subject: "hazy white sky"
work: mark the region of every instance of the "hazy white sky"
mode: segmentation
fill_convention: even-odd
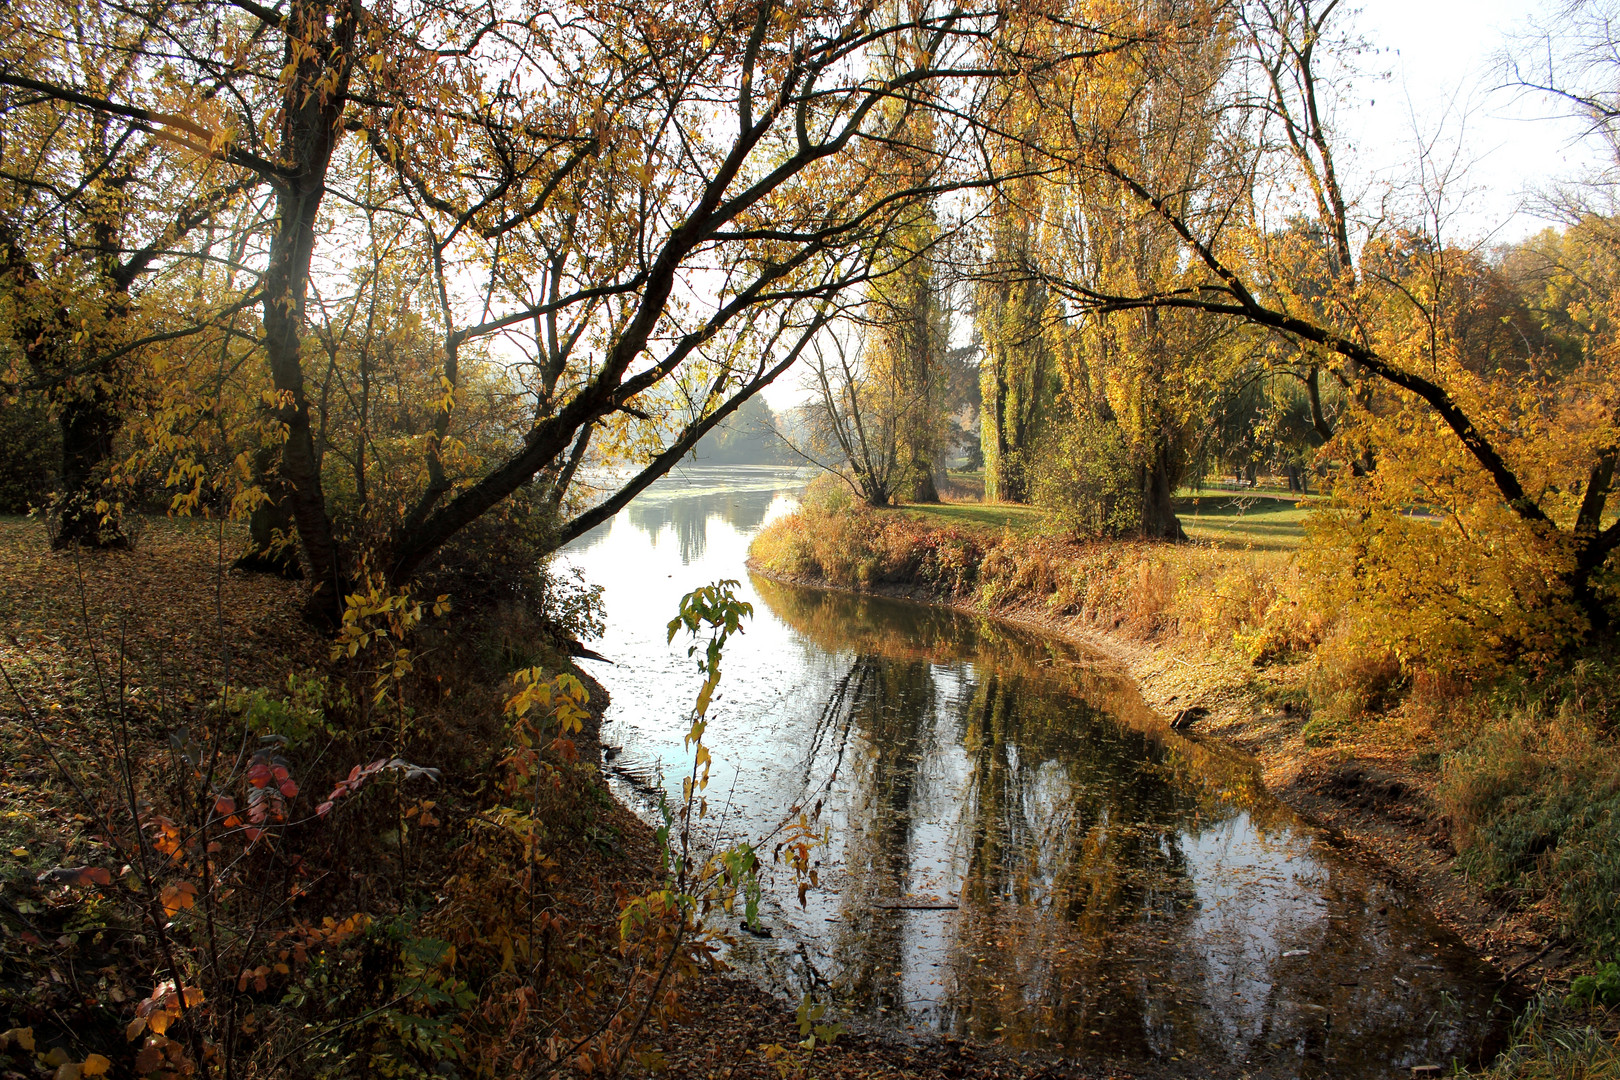
[[[1436,140],[1445,155],[1460,144],[1459,162],[1465,164],[1446,237],[1452,243],[1517,240],[1550,224],[1521,207],[1525,193],[1578,177],[1597,160],[1595,145],[1580,139],[1584,125],[1563,115],[1555,102],[1506,87],[1501,58],[1513,35],[1524,32],[1531,18],[1551,10],[1555,0],[1360,0],[1354,22],[1374,52],[1359,59],[1365,75],[1339,106],[1339,166],[1357,177],[1357,186],[1363,193],[1384,182],[1403,183],[1415,180],[1419,139]],[[774,410],[789,408],[804,402],[803,370],[793,370],[764,393]]]
[[[1443,141],[1455,146],[1460,132],[1470,194],[1461,202],[1455,223],[1460,241],[1493,232],[1502,240],[1517,239],[1548,224],[1519,209],[1521,195],[1527,190],[1578,177],[1594,160],[1594,145],[1581,141],[1582,124],[1561,116],[1559,106],[1543,97],[1501,88],[1505,78],[1498,58],[1515,32],[1524,30],[1531,17],[1549,10],[1552,5],[1525,0],[1362,0],[1357,21],[1362,34],[1379,54],[1363,58],[1367,70],[1388,73],[1386,78],[1364,81],[1340,114],[1341,131],[1357,146],[1356,159],[1397,182],[1412,173],[1419,130],[1428,138],[1441,131]]]

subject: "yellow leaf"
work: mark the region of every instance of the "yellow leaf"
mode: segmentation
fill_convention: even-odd
[[[109,1059],[99,1054],[91,1053],[81,1065],[82,1076],[95,1076],[105,1074],[109,1069],[111,1063]]]

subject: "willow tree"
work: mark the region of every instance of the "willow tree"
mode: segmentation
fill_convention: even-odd
[[[1343,12],[1332,0],[1253,0],[1231,7],[1222,95],[1189,102],[1189,113],[1214,134],[1209,169],[1167,173],[1092,131],[1090,115],[1066,107],[1078,137],[1046,146],[1062,167],[1111,192],[1173,235],[1182,270],[1173,281],[1082,280],[1049,263],[1044,278],[1078,308],[1102,316],[1119,312],[1185,312],[1273,336],[1302,350],[1345,386],[1346,409],[1336,427],[1337,457],[1353,461],[1366,449],[1379,449],[1375,469],[1344,477],[1336,492],[1359,510],[1338,522],[1353,527],[1341,540],[1355,553],[1355,585],[1368,613],[1399,633],[1403,656],[1446,653],[1464,627],[1472,644],[1510,655],[1552,656],[1610,623],[1603,575],[1620,541],[1620,524],[1607,521],[1620,448],[1613,398],[1615,349],[1601,326],[1594,325],[1578,367],[1533,364],[1525,371],[1467,360],[1456,333],[1460,249],[1444,236],[1449,174],[1431,155],[1419,154],[1414,201],[1386,200],[1364,217],[1332,176],[1334,86],[1321,74],[1334,63]],[[1295,278],[1268,238],[1279,235],[1275,224],[1301,214],[1328,243],[1321,289]],[[1124,60],[1151,99],[1180,98],[1181,84],[1163,77],[1160,60],[1144,51]],[[1437,513],[1433,526],[1402,514],[1416,490]],[[1439,613],[1416,628],[1411,612]]]
[[[897,472],[894,491],[911,502],[938,502],[950,408],[946,356],[949,350],[950,321],[944,304],[932,251],[935,228],[926,220],[903,229],[887,249],[887,257],[895,261],[874,285],[862,309],[865,343],[863,360],[868,382],[884,388],[886,420],[894,428]]]
[[[1054,412],[1058,368],[1049,335],[1058,315],[1050,292],[1031,270],[1036,248],[1041,241],[1039,211],[1029,203],[1038,199],[1042,186],[1027,180],[1000,186],[985,216],[989,265],[975,286],[974,325],[983,345],[980,362],[981,438],[985,472],[984,495],[988,501],[1028,502],[1032,458]]]
[[[1020,282],[1052,315],[1024,317],[1025,322],[1066,320],[1067,325],[1044,331],[1053,343],[1061,403],[1055,415],[1064,417],[1069,433],[1097,431],[1124,443],[1135,490],[1136,533],[1175,540],[1183,536],[1171,502],[1211,408],[1211,388],[1226,357],[1220,342],[1184,318],[1154,311],[1118,312],[1074,302],[1077,281],[1084,288],[1133,294],[1173,289],[1186,269],[1175,231],[1141,209],[1106,173],[1076,163],[1073,146],[1104,159],[1130,160],[1175,194],[1168,198],[1190,205],[1203,197],[1198,183],[1212,171],[1217,129],[1212,121],[1231,49],[1231,29],[1219,6],[1170,1],[1133,10],[1137,23],[1126,34],[1133,44],[1081,66],[1030,73],[1022,100],[1000,119],[1008,134],[1005,154],[1041,161],[1035,195],[1002,184],[1003,199],[1014,217],[1034,217],[1034,242],[992,250],[982,272],[990,281]],[[1062,433],[1054,427],[1051,449],[1040,454],[1043,468],[1061,471],[1075,464],[1063,460]],[[1083,20],[1091,8],[1079,3],[1074,16]]]

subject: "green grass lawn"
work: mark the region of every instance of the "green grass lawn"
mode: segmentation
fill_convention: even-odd
[[[1301,544],[1307,511],[1295,498],[1214,493],[1176,496],[1175,506],[1188,537],[1225,548],[1264,550],[1294,550]],[[932,505],[912,504],[899,511],[923,520],[998,534],[1007,529],[1020,533],[1036,533],[1044,527],[1044,514],[1036,508],[1019,504],[962,502]]]
[[[1179,496],[1173,501],[1187,535],[1194,540],[1212,542],[1225,548],[1252,548],[1258,550],[1291,550],[1299,547],[1304,537],[1303,526],[1309,511],[1294,498],[1259,495],[1207,494],[1200,496]]]
[[[971,528],[989,530],[999,533],[1009,527],[1015,532],[1033,532],[1039,530],[1044,520],[1043,512],[1029,506],[1007,503],[943,503],[939,504],[915,504],[906,506],[903,511],[925,520]]]

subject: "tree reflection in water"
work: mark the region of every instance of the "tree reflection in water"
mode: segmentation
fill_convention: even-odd
[[[717,515],[740,532],[750,532],[760,527],[775,497],[774,491],[746,491],[722,493],[718,498],[711,492],[670,496],[670,487],[659,491],[665,497],[633,501],[628,508],[629,521],[634,527],[644,531],[655,544],[665,526],[672,528],[678,541],[683,565],[701,560],[705,552],[709,517]]]
[[[1059,643],[942,609],[784,586],[755,578],[754,586],[773,612],[815,649],[849,657],[798,765],[805,800],[825,797],[837,826],[834,929],[802,923],[799,934],[825,938],[826,980],[847,1005],[871,1015],[1091,1058],[1202,1062],[1213,1069],[1290,1076],[1383,1076],[1393,1067],[1473,1058],[1501,1027],[1488,970],[1407,898],[1327,849],[1324,839],[1263,793],[1251,761],[1167,730],[1121,675]]]

